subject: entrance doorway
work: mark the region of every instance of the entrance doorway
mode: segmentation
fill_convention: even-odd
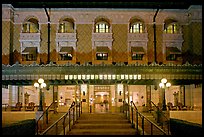
[[[110,97],[109,92],[105,91],[107,92],[99,92],[95,91],[94,94],[94,104],[95,112],[98,113],[105,113],[110,111],[110,103],[109,105],[110,100],[109,102]]]

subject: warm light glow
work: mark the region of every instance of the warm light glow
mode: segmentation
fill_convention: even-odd
[[[37,87],[35,88],[39,87],[39,83],[35,82],[34,85],[34,87]]]
[[[41,77],[39,80],[38,78],[38,82],[41,84],[45,82],[44,81]]]
[[[168,79],[165,78],[161,79],[162,84],[163,83],[166,83],[168,81],[166,80]]]
[[[41,85],[41,89],[42,88],[46,87],[46,83],[42,83]]]
[[[164,88],[164,83],[160,83],[159,86],[160,88]]]
[[[168,82],[167,84],[166,82],[166,87],[170,87],[171,85],[172,84]]]

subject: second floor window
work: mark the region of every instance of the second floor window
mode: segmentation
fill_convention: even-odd
[[[37,59],[37,48],[35,47],[26,47],[22,53],[22,61],[36,61]]]
[[[176,47],[167,47],[166,50],[166,60],[171,61],[177,61],[180,56],[181,58],[181,51]]]
[[[143,58],[143,54],[140,54],[132,53],[132,60],[142,60]]]
[[[97,53],[96,55],[96,59],[99,60],[108,60],[108,53]]]
[[[61,61],[72,60],[72,54],[68,53],[63,53],[65,54],[60,54],[60,59]]]

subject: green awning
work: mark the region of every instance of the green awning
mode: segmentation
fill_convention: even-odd
[[[96,47],[96,52],[99,53],[108,53],[109,52],[109,48],[106,46],[100,46]]]
[[[72,54],[73,51],[73,47],[62,47],[59,52],[61,54],[68,54],[66,53]]]
[[[171,54],[181,54],[181,51],[176,47],[166,47],[166,50],[167,56]]]
[[[137,54],[144,54],[144,48],[142,47],[131,47],[131,52]]]
[[[22,52],[22,54],[36,54],[37,52],[37,47],[26,47]]]

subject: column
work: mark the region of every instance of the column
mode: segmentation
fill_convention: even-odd
[[[8,85],[9,93],[9,106],[15,106],[18,100],[18,92],[17,87],[12,85]]]
[[[186,86],[182,85],[180,87],[180,94],[179,98],[180,98],[179,102],[181,102],[183,106],[184,104],[185,106],[185,87]]]
[[[146,85],[146,103],[145,103],[148,109],[150,109],[151,105],[151,85]],[[154,85],[153,84],[153,86],[154,86]]]
[[[88,85],[86,84],[81,84],[80,87],[81,96],[82,104],[82,112],[88,112],[89,110],[89,105],[88,107],[89,102],[88,99],[89,101],[88,92]]]

